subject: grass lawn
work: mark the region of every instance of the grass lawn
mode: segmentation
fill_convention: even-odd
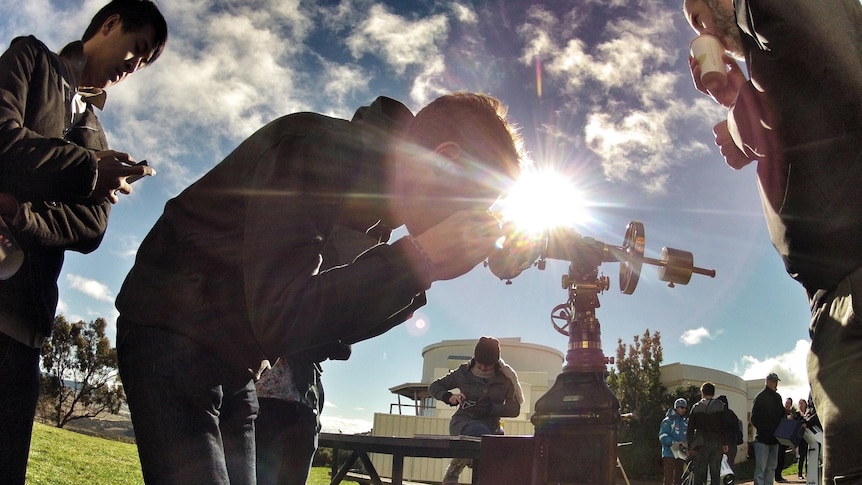
[[[27,477],[27,485],[135,485],[144,484],[135,445],[82,434],[34,422],[34,428]],[[328,485],[330,481],[329,467],[316,467],[311,470],[307,485]],[[754,460],[747,460],[737,464],[735,468],[737,480],[742,481],[752,480]],[[785,467],[783,474],[796,480],[796,466],[792,454],[787,454]],[[359,485],[352,481],[343,481],[344,485]]]
[[[27,474],[27,485],[43,484],[48,485],[106,485],[143,484],[136,446],[132,444],[94,437],[37,423],[34,423],[34,428]]]
[[[86,435],[34,422],[34,428],[26,481],[28,485],[135,485],[144,484],[135,445]],[[312,468],[307,485],[326,485],[330,483],[329,468],[325,467]],[[343,481],[344,485],[358,485],[352,481]]]

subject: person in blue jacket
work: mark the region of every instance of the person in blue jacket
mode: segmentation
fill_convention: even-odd
[[[663,485],[679,485],[685,461],[681,458],[685,452],[686,436],[688,423],[685,416],[687,411],[687,401],[683,398],[677,398],[672,408],[668,409],[666,416],[661,422],[658,438],[662,446]],[[675,455],[674,448],[682,448],[682,455]]]

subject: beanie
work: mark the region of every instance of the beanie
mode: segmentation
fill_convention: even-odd
[[[476,344],[474,351],[474,359],[479,363],[486,365],[492,365],[497,363],[500,357],[500,345],[498,340],[492,337],[486,337],[482,336]]]
[[[686,408],[687,408],[687,401],[683,398],[677,398],[674,404],[674,409],[681,408],[679,407]]]

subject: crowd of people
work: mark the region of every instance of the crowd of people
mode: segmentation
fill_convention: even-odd
[[[683,469],[689,462],[690,485],[701,485],[707,483],[728,483],[725,477],[732,479],[738,446],[746,443],[741,418],[731,409],[726,395],[715,397],[716,387],[712,382],[704,382],[700,388],[702,399],[689,410],[686,399],[678,397],[661,423],[658,438],[662,447],[663,485],[678,485],[683,483]],[[809,471],[807,467],[808,444],[803,438],[788,452],[791,447],[780,443],[778,429],[782,419],[798,421],[801,429],[822,425],[808,399],[799,399],[797,408],[793,406],[792,398],[786,399],[783,404],[777,390],[780,379],[776,373],[769,373],[765,380],[765,386],[754,398],[750,414],[751,425],[757,430],[751,441],[755,463],[754,480],[755,485],[770,485],[775,482],[788,482],[782,475],[786,465],[784,459],[788,453],[796,460],[799,480],[804,480]]]
[[[260,128],[206,174],[169,202],[144,242],[116,300],[118,365],[132,415],[144,477],[147,482],[266,483],[290,476],[302,482],[316,443],[323,392],[319,362],[350,357],[351,344],[380,335],[403,322],[425,302],[433,282],[460,277],[488,257],[501,233],[486,209],[521,172],[523,155],[502,101],[484,94],[460,92],[441,96],[414,114],[400,101],[381,96],[346,120],[306,112],[286,115]],[[696,34],[715,36],[726,52],[727,83],[704,85],[698,59],[688,60],[695,88],[727,109],[727,118],[714,126],[715,140],[728,165],[738,170],[754,162],[770,236],[789,273],[805,287],[812,308],[808,376],[823,432],[823,478],[829,483],[862,482],[862,463],[846,450],[859,450],[862,416],[856,411],[862,350],[852,301],[862,300],[862,257],[855,243],[862,237],[862,215],[854,202],[862,197],[862,7],[857,0],[683,0],[683,12]],[[55,54],[34,36],[15,38],[0,58],[0,220],[24,251],[22,267],[0,282],[0,456],[0,484],[24,483],[39,386],[39,350],[50,332],[58,302],[57,280],[66,251],[93,252],[107,230],[110,207],[132,191],[132,180],[153,173],[127,153],[111,150],[95,111],[104,109],[107,89],[160,58],[168,39],[167,21],[151,0],[113,0],[96,13],[82,37]],[[698,403],[675,402],[660,430],[666,483],[678,481],[681,459],[692,460],[696,481],[719,480],[722,457],[735,453],[738,422],[712,383],[703,383]],[[500,358],[494,338],[482,338],[472,359],[430,387],[434,396],[456,407],[452,428],[459,433],[496,433],[500,417],[520,412],[518,377]],[[773,433],[781,419],[811,420],[810,402],[781,402],[776,374],[770,374],[752,409],[757,485],[779,481],[781,451]],[[286,461],[281,450],[297,435],[296,454]],[[404,225],[409,235],[389,243],[390,229]],[[255,420],[279,423],[256,435]],[[456,479],[465,463],[452,463],[447,475]],[[807,454],[798,449],[800,475]],[[682,441],[688,444],[684,459],[678,454]]]

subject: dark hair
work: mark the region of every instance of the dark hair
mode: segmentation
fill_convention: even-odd
[[[491,169],[499,171],[513,178],[517,177],[523,156],[521,139],[514,127],[506,121],[506,108],[497,98],[484,94],[459,92],[437,98],[417,113],[407,128],[406,137],[409,141],[431,150],[443,142],[450,141],[457,143],[466,153]]]
[[[95,36],[106,20],[113,15],[119,15],[123,32],[137,32],[149,26],[153,27],[155,34],[154,43],[149,57],[144,61],[144,65],[148,65],[155,61],[161,54],[167,41],[168,29],[166,21],[156,5],[150,0],[113,0],[98,11],[85,31],[81,41],[85,42]]]
[[[713,383],[709,382],[704,382],[706,383],[703,383],[700,389],[702,394],[706,396],[714,396],[715,394],[715,386]]]

